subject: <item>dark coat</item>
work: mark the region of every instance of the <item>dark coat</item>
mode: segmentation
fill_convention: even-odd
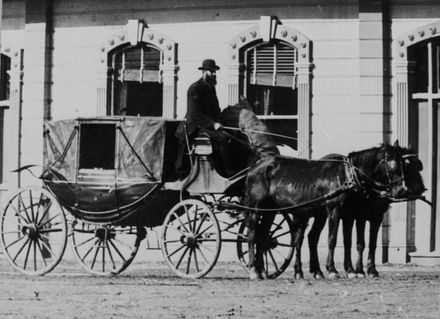
[[[214,130],[213,126],[215,122],[221,123],[221,113],[215,87],[206,83],[201,77],[200,79],[192,84],[187,91],[187,112],[185,117],[186,121],[186,128],[188,135],[192,135],[198,128],[204,128],[210,130]],[[176,136],[183,141],[185,138],[183,125],[183,121],[177,129]]]

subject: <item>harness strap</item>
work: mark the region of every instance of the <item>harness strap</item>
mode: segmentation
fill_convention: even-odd
[[[323,196],[317,198],[313,200],[298,204],[279,208],[268,209],[260,208],[256,208],[243,205],[234,203],[227,203],[217,202],[216,205],[222,205],[227,208],[231,207],[232,208],[237,208],[255,211],[256,212],[275,212],[293,210],[304,207],[324,201],[331,199],[341,194],[346,192],[351,189],[350,187],[344,184],[344,185],[329,193]]]

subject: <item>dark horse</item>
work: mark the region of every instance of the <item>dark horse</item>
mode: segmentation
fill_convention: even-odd
[[[362,256],[365,245],[364,234],[366,221],[370,222],[369,248],[367,270],[368,275],[374,277],[378,276],[375,264],[375,255],[378,231],[382,222],[384,213],[388,210],[393,199],[388,196],[382,196],[378,193],[359,188],[349,192],[341,206],[340,216],[336,216],[336,224],[340,217],[343,222],[344,250],[344,268],[349,278],[364,276]],[[296,253],[294,266],[295,278],[302,278],[303,274],[301,262],[301,250],[302,242],[309,217],[314,216],[314,221],[308,236],[310,253],[310,271],[317,280],[322,277],[317,254],[317,246],[320,234],[325,224],[327,217],[325,209],[321,207],[311,211],[305,216],[295,215],[294,220],[297,230],[295,237],[295,245]],[[418,199],[425,190],[420,173],[423,165],[411,149],[402,148],[395,144],[395,148],[402,154],[405,192],[403,196],[406,200]],[[351,258],[351,240],[354,221],[356,221],[357,233],[357,243],[358,257],[355,271],[353,268]],[[338,230],[334,223],[329,222],[329,240],[331,243]],[[331,154],[326,156],[321,160],[346,160],[346,157],[338,154]],[[331,267],[332,263],[327,263],[327,269],[332,277],[337,275],[336,269]],[[361,169],[365,170],[363,161],[359,159],[352,164]],[[334,220],[335,216],[330,216],[330,220]]]
[[[329,215],[329,252],[327,260],[327,271],[337,274],[333,258],[339,220],[343,211],[343,206],[349,193],[361,191],[372,194],[394,198],[402,198],[406,193],[403,174],[403,154],[399,147],[384,144],[380,147],[372,148],[358,152],[351,153],[346,160],[311,160],[274,156],[268,157],[258,162],[248,173],[246,182],[245,205],[254,208],[249,211],[249,232],[248,237],[251,278],[264,278],[263,253],[255,237],[267,236],[267,230],[260,227],[257,234],[257,225],[260,217],[270,219],[272,214],[267,215],[257,209],[261,207],[270,207],[293,210],[297,219],[304,220],[319,212],[324,217],[317,219],[325,222],[325,217]],[[317,250],[311,250],[311,272],[320,273]],[[267,225],[271,223],[262,221],[260,225]],[[320,207],[325,207],[325,210],[317,209]]]

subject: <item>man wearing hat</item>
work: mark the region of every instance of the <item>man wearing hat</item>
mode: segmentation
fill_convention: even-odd
[[[207,133],[211,138],[214,151],[221,161],[226,159],[227,136],[222,132],[218,131],[221,127],[221,113],[215,87],[217,83],[216,76],[216,71],[220,69],[213,59],[205,59],[199,68],[202,72],[201,78],[190,86],[187,92],[187,112],[185,117],[185,121],[180,124],[175,135],[184,143],[185,141],[185,124],[186,126],[186,133],[191,141],[195,136],[199,132]],[[180,148],[176,164],[176,171],[182,170],[186,149]],[[220,162],[219,166],[224,166]]]

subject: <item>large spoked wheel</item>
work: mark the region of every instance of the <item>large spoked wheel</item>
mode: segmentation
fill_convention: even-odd
[[[34,187],[19,190],[11,196],[4,210],[2,211],[0,219],[1,235],[0,241],[1,249],[7,259],[15,269],[27,275],[43,275],[49,272],[58,264],[62,257],[65,250],[67,239],[67,224],[63,209],[59,204],[54,196],[46,189]]]
[[[288,267],[293,256],[294,249],[293,224],[292,220],[288,214],[276,214],[275,218],[271,226],[269,236],[265,239],[256,239],[261,241],[258,243],[262,246],[263,250],[264,266],[268,276],[268,278],[273,279],[282,274]],[[248,228],[247,228],[245,220],[239,228],[237,240],[237,254],[240,261],[245,270],[248,271],[249,253],[247,239]]]
[[[146,236],[146,230],[142,227],[126,227],[110,225],[99,225],[77,220],[75,220],[72,228],[71,243],[76,259],[85,270],[95,275],[110,276],[119,274],[129,266],[135,257],[141,242]]]
[[[207,274],[214,266],[218,258],[221,247],[221,237],[219,225],[216,217],[209,207],[200,200],[192,199],[187,199],[179,203],[172,208],[167,215],[163,224],[161,236],[161,247],[164,258],[170,268],[179,276],[185,278],[200,278]]]

